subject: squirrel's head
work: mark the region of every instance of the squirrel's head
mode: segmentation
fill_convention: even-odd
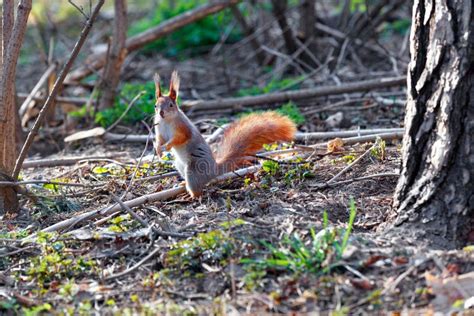
[[[169,92],[167,96],[162,95],[160,84],[160,77],[156,72],[154,77],[155,87],[156,100],[155,105],[155,113],[162,119],[170,119],[176,116],[178,112],[177,100],[179,89],[179,83],[180,83],[178,75],[176,71],[173,71],[171,78]]]

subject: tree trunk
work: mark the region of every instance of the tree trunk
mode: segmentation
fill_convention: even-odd
[[[292,29],[287,20],[286,13],[288,6],[287,0],[272,0],[273,13],[282,32],[282,37],[283,37],[288,54],[290,55],[297,51],[298,47],[293,35]]]
[[[302,60],[308,65],[314,68],[318,67],[321,63],[315,58],[316,52],[318,48],[316,44],[316,22],[317,18],[316,11],[316,0],[301,0],[300,7],[300,20],[298,36],[302,42],[307,48],[302,54]]]
[[[399,236],[423,239],[435,247],[459,247],[474,238],[474,57],[474,20],[472,3],[468,1],[437,0],[433,2],[416,0],[413,9],[413,24],[411,34],[411,60],[408,72],[408,99],[405,122],[406,128],[403,145],[401,174],[394,197],[394,210],[389,219],[389,233],[395,233]]]
[[[245,35],[249,38],[249,42],[255,52],[255,58],[259,65],[264,66],[269,63],[266,62],[266,57],[264,52],[261,48],[258,38],[256,35],[255,28],[248,23],[244,15],[240,11],[237,5],[232,5],[230,8],[233,15],[239,24],[241,28]]]
[[[102,110],[113,106],[119,82],[122,65],[127,55],[127,50],[125,46],[126,41],[127,21],[127,7],[126,0],[114,0],[114,8],[115,12],[113,37],[107,62],[103,76],[103,80],[101,84],[101,95],[99,101],[99,109]]]
[[[16,21],[14,18],[14,1],[8,0],[4,0],[2,10],[2,52],[0,90],[0,180],[9,181],[12,179],[11,175],[13,171],[17,155],[16,140],[16,133],[18,118],[17,109],[14,95],[15,89],[16,66],[26,28],[28,16],[31,9],[32,0],[21,0],[18,6]],[[17,195],[13,187],[0,187],[0,213],[7,212],[16,212],[18,208],[18,200]]]

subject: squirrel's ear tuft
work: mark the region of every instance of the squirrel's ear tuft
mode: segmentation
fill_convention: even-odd
[[[169,92],[169,96],[172,100],[176,102],[177,97],[178,97],[180,81],[177,71],[173,71],[172,75],[171,76],[170,87]]]
[[[162,96],[160,84],[160,77],[158,73],[155,73],[154,75],[155,91],[155,95],[156,99],[157,99]]]

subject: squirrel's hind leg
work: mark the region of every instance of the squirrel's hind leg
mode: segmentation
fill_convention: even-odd
[[[191,196],[191,197],[196,198],[201,197],[202,195],[203,189],[206,183],[202,183],[202,177],[201,177],[193,172],[193,169],[188,166],[186,166],[184,175],[186,184],[186,189]]]

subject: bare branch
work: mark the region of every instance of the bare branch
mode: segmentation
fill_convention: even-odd
[[[69,58],[60,73],[54,85],[33,126],[28,136],[17,160],[12,175],[15,180],[18,177],[21,167],[27,155],[29,149],[33,142],[34,138],[37,134],[41,124],[49,108],[62,86],[64,80],[84,43],[101,8],[105,0],[99,0],[90,18],[87,22],[82,31],[78,41],[77,41]]]
[[[73,6],[84,16],[85,20],[88,20],[89,18],[89,16],[85,13],[83,8],[81,7],[80,7],[71,0],[68,0],[69,3]],[[91,0],[90,3],[92,2]]]
[[[239,97],[214,100],[207,100],[185,101],[181,104],[181,108],[193,108],[193,110],[212,110],[217,109],[247,106],[254,106],[288,101],[293,100],[303,99],[354,92],[365,91],[376,89],[405,85],[406,83],[406,76],[378,79],[362,81],[351,83],[344,83],[340,85],[332,86],[324,86],[299,90],[295,91],[277,92],[254,96]]]
[[[209,15],[219,12],[233,4],[240,2],[240,0],[231,0],[223,1],[221,0],[200,6],[192,10],[183,13],[161,23],[157,26],[135,36],[130,37],[126,42],[126,48],[128,52],[134,51],[155,40],[173,32],[187,25],[197,21]],[[98,54],[91,55],[86,62],[86,65],[82,66],[71,73],[66,80],[68,82],[78,81],[92,73],[93,70],[97,70],[103,67],[106,61],[106,53],[96,53]]]
[[[43,86],[48,79],[51,74],[55,71],[57,64],[53,62],[47,69],[40,78],[35,86],[27,97],[23,102],[19,110],[19,115],[22,117],[25,113],[27,110],[28,106],[33,99],[33,98]]]

